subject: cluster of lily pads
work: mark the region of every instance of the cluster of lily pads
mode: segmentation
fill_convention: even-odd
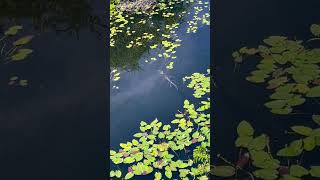
[[[285,180],[296,180],[320,178],[320,166],[306,164],[303,160],[303,155],[307,152],[311,152],[315,153],[319,151],[320,141],[320,115],[312,115],[312,119],[316,127],[310,127],[302,125],[294,125],[290,127],[291,132],[287,132],[287,134],[293,134],[299,138],[290,142],[274,154],[270,144],[273,141],[265,134],[255,136],[255,130],[248,121],[241,121],[237,128],[237,132],[238,136],[235,142],[235,146],[240,149],[237,162],[230,162],[219,154],[218,158],[225,162],[221,165],[216,165],[212,167],[212,172],[215,176],[222,177],[245,178],[254,179],[256,178],[268,180],[278,179]],[[305,98],[320,98],[318,81],[319,77],[320,49],[314,48],[308,48],[311,46],[303,46],[303,41],[289,40],[285,37],[279,36],[272,36],[264,40],[265,45],[261,45],[257,48],[249,48],[245,47],[233,53],[236,62],[241,64],[244,56],[256,55],[261,58],[260,62],[257,66],[258,70],[253,71],[247,80],[254,83],[261,83],[268,82],[267,89],[274,89],[274,93],[269,97],[273,100],[264,104],[270,109],[273,114],[288,114],[292,112],[292,107],[303,104],[306,100]],[[320,26],[315,24],[311,26],[311,32],[315,37],[306,42],[319,40],[320,32]]]
[[[12,62],[16,62],[21,61],[25,59],[31,54],[32,54],[33,50],[28,48],[24,48],[24,46],[30,42],[33,38],[33,36],[31,35],[24,36],[19,38],[17,38],[18,34],[23,28],[22,26],[13,26],[8,28],[0,39],[0,60],[2,64],[6,64]],[[17,76],[12,76],[9,80],[9,85],[26,86],[28,85],[28,81],[24,79],[21,79]]]
[[[120,144],[120,149],[116,151],[111,149],[110,154],[110,158],[113,164],[110,173],[111,179],[130,179],[139,176],[147,175],[156,180],[177,178],[185,180],[192,179],[207,180],[210,172],[210,111],[210,99],[206,97],[210,91],[205,88],[206,94],[200,93],[197,98],[204,98],[199,105],[192,104],[189,100],[184,100],[184,110],[177,113],[174,120],[169,124],[164,124],[157,119],[149,123],[141,121],[140,126],[140,131],[135,134],[133,140]],[[189,87],[195,90],[201,88],[203,84],[210,81],[210,76],[201,76],[201,79],[196,73],[188,78],[197,83]]]
[[[269,138],[265,133],[255,137],[255,130],[248,121],[241,121],[237,128],[238,137],[235,143],[235,146],[240,149],[238,160],[234,163],[228,161],[220,155],[217,156],[224,161],[224,165],[217,165],[212,167],[212,174],[219,177],[242,177],[246,176],[252,179],[258,178],[266,180],[280,179],[283,180],[301,180],[307,178],[320,178],[320,166],[316,166],[304,167],[301,156],[302,157],[303,152],[316,151],[316,147],[320,146],[320,115],[314,115],[313,120],[317,125],[318,127],[313,129],[305,126],[292,126],[291,129],[295,135],[301,135],[300,139],[292,141],[283,148],[277,151],[276,156],[272,154]],[[280,162],[284,158],[288,158],[288,161]]]
[[[192,19],[187,21],[188,26],[186,33],[196,33],[200,25],[210,25],[209,21],[210,17],[209,12],[209,2],[198,0],[175,0],[163,1],[159,0],[151,3],[147,0],[128,1],[128,2],[118,0],[116,1],[111,1],[110,8],[110,29],[111,67],[119,70],[127,70],[138,65],[134,60],[138,61],[142,56],[147,64],[159,59],[163,59],[167,70],[173,69],[174,65],[174,60],[177,58],[176,53],[177,48],[181,46],[181,39],[179,39],[177,32],[181,25],[180,23],[186,15],[193,15]],[[142,1],[148,1],[148,8],[132,8],[132,6],[143,3]],[[148,56],[144,57],[143,56],[146,51],[150,52]],[[122,59],[126,59],[130,63],[124,64]],[[187,9],[190,5],[194,9]],[[124,55],[129,55],[125,57]]]
[[[310,48],[310,41],[291,40],[286,37],[280,36],[272,36],[262,41],[266,44],[265,45],[261,45],[257,48],[250,48],[244,47],[232,54],[236,63],[241,63],[245,56],[257,55],[260,59],[256,70],[252,71],[250,76],[246,78],[249,81],[255,83],[269,83],[266,88],[274,91],[272,95],[270,95],[270,101],[264,104],[271,110],[272,113],[279,114],[289,114],[293,112],[293,107],[304,104],[307,98],[320,98],[320,48]],[[315,37],[310,40],[319,40],[320,34],[320,25],[313,24],[310,29],[312,33]]]

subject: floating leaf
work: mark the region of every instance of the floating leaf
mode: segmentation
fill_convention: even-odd
[[[131,157],[126,157],[123,162],[127,164],[131,164],[131,163],[135,162],[135,159]]]
[[[320,97],[320,86],[316,86],[316,87],[311,88],[307,94],[305,95],[308,97]]]
[[[249,76],[245,79],[248,81],[255,83],[260,83],[265,82],[265,79],[263,77],[253,76]]]
[[[277,154],[278,156],[291,157],[297,156],[301,154],[303,150],[302,148],[303,142],[302,140],[298,140],[291,142],[289,146],[282,149],[277,152]]]
[[[311,128],[303,126],[295,126],[291,127],[292,130],[297,133],[301,135],[308,136],[310,136],[313,130]]]
[[[120,170],[116,170],[118,171],[115,171],[115,176],[118,178],[120,178],[122,174]]]
[[[310,28],[311,33],[315,36],[320,36],[320,25],[316,24],[312,24]]]
[[[18,80],[18,76],[13,76],[8,80],[13,81]]]
[[[251,150],[263,150],[266,146],[268,144],[268,140],[267,136],[263,134],[264,135],[261,135],[255,138],[249,143],[248,148]]]
[[[240,122],[237,128],[237,132],[239,136],[252,136],[254,132],[254,130],[252,126],[247,121],[244,121]]]
[[[134,175],[134,173],[130,172],[126,174],[125,179],[128,180],[126,179],[131,179]]]
[[[312,117],[313,121],[319,125],[320,125],[320,115],[313,115]]]
[[[235,175],[235,168],[231,166],[213,166],[212,170],[211,171],[212,174],[219,177],[230,177]]]
[[[29,49],[19,49],[17,53],[12,56],[11,57],[12,61],[19,61],[25,59],[29,54],[33,52],[33,50]]]
[[[115,177],[115,172],[114,171],[110,171],[109,175],[110,174],[109,176],[111,177]]]
[[[309,171],[303,167],[298,165],[291,165],[290,168],[290,175],[297,177],[301,177],[309,174]]]
[[[30,36],[26,36],[21,38],[14,42],[13,43],[14,46],[17,46],[24,45],[30,42],[34,36],[32,35],[28,35]]]
[[[33,50],[31,49],[20,49],[19,48],[18,53],[29,54],[33,52]]]
[[[280,109],[286,106],[287,105],[287,101],[283,100],[272,100],[274,101],[270,101],[264,104],[265,106],[271,109]]]
[[[259,161],[257,162],[262,162],[264,163],[266,161],[271,160],[271,156],[266,152],[261,150],[260,151],[252,150],[250,151],[251,159],[256,162]]]
[[[282,176],[281,180],[300,180],[302,179],[289,175],[286,175]]]
[[[267,89],[273,89],[278,87],[288,81],[287,77],[278,77],[280,78],[273,79],[268,82],[269,86],[268,85]]]
[[[296,84],[296,86],[292,89],[295,93],[296,92],[304,94],[307,93],[310,89],[306,84]]]
[[[270,158],[264,161],[254,161],[253,164],[254,166],[264,169],[276,170],[277,169],[280,167],[280,163],[279,165],[280,162],[274,159],[270,159]]]
[[[311,176],[315,177],[319,177],[320,179],[320,166],[311,166],[311,168],[309,172],[310,172]]]
[[[271,180],[279,178],[278,177],[278,171],[274,170],[266,169],[259,169],[261,170],[257,170],[252,173],[257,177],[260,178],[267,180]]]
[[[161,180],[162,176],[163,175],[159,172],[156,172],[155,175],[155,179],[153,180]]]
[[[17,30],[20,30],[24,27],[20,26],[14,26],[10,27],[7,31],[6,30],[4,34],[7,36],[9,35],[13,36],[14,35],[19,31]]]
[[[165,171],[165,174],[167,178],[171,179],[172,177],[172,171],[169,169]]]
[[[290,99],[290,98],[294,96],[295,95],[288,93],[290,92],[277,92],[273,93],[270,97],[271,99],[284,100]]]
[[[303,104],[306,100],[307,99],[303,98],[299,95],[295,96],[289,99],[288,100],[287,102],[289,106],[297,106]]]
[[[236,147],[243,147],[247,148],[250,142],[252,141],[253,137],[249,136],[244,136],[242,137],[238,137],[235,143],[236,145]]]
[[[282,108],[276,109],[278,108],[272,109],[271,108],[271,112],[275,114],[285,115],[291,113],[292,112],[292,108],[290,107],[284,107],[286,108]]]
[[[311,136],[309,137],[305,137],[307,138],[303,139],[304,147],[305,150],[308,151],[312,151],[316,146],[316,142],[315,137]]]

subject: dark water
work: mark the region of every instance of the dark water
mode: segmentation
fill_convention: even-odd
[[[320,2],[315,0],[307,1],[281,1],[273,0],[251,1],[247,0],[241,1],[235,1],[227,0],[214,3],[214,17],[215,21],[214,28],[213,54],[214,58],[214,76],[218,86],[214,90],[215,107],[211,108],[214,110],[214,134],[213,150],[215,154],[220,153],[232,161],[236,160],[237,152],[234,147],[234,141],[236,137],[236,127],[241,120],[247,120],[251,122],[256,129],[258,133],[267,133],[272,139],[276,139],[272,145],[272,150],[277,150],[290,141],[289,136],[284,134],[284,130],[288,130],[290,126],[299,124],[306,125],[313,124],[311,120],[311,115],[279,116],[273,115],[263,106],[271,92],[265,90],[263,85],[254,85],[244,79],[254,67],[255,63],[247,63],[241,66],[240,70],[234,74],[234,64],[231,56],[232,52],[244,46],[255,47],[261,43],[263,39],[271,35],[282,35],[300,39],[307,39],[311,37],[309,28],[311,24],[320,22],[319,10],[320,6]],[[319,164],[320,160],[319,151],[304,159],[310,164]],[[319,108],[308,105],[298,109],[299,111],[309,113]]]
[[[59,1],[63,13],[52,14],[58,19],[67,17],[61,26],[65,27],[70,26],[79,25],[78,36],[74,33],[55,31],[51,25],[56,22],[45,22],[46,29],[40,32],[35,24],[31,20],[31,16],[40,17],[45,19],[46,15],[37,14],[44,9],[28,6],[33,3],[41,5],[41,1],[29,1],[25,3],[14,1],[10,2],[20,4],[16,9],[6,8],[1,1],[1,21],[2,31],[15,23],[3,21],[13,17],[18,17],[16,24],[24,26],[23,33],[36,35],[28,47],[33,49],[34,53],[23,62],[0,64],[0,148],[0,179],[46,179],[50,180],[75,179],[105,179],[105,155],[107,147],[107,129],[102,127],[107,127],[107,113],[108,105],[107,100],[108,84],[106,71],[107,67],[106,56],[106,27],[96,25],[95,29],[103,35],[99,37],[98,33],[90,31],[90,22],[85,19],[92,15],[96,15],[105,25],[105,3],[101,1],[90,2],[78,0],[73,2]],[[25,87],[12,87],[8,85],[8,78],[14,75],[18,75],[29,81],[29,85]]]

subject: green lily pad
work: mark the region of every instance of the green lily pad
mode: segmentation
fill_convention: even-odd
[[[248,149],[253,150],[263,150],[266,146],[268,143],[268,138],[267,136],[263,134],[264,135],[261,135],[255,138],[249,143],[248,148]]]
[[[30,35],[28,36],[26,36],[21,38],[14,42],[13,43],[14,46],[17,46],[24,45],[28,43],[32,40],[34,36]]]
[[[241,136],[243,137],[238,137],[235,143],[236,147],[242,147],[247,148],[250,142],[252,141],[253,137],[251,136]]]
[[[315,87],[311,88],[307,94],[305,95],[308,97],[320,97],[320,86]]]
[[[211,168],[211,172],[214,176],[223,177],[231,177],[235,175],[235,168],[231,166],[213,166],[212,170]]]
[[[290,128],[292,129],[292,130],[297,133],[301,135],[308,136],[310,136],[311,135],[313,130],[311,128],[304,126],[294,126]]]
[[[290,168],[290,175],[297,177],[302,177],[309,174],[309,171],[303,167],[299,165],[291,165]]]
[[[237,132],[239,136],[252,136],[254,132],[254,130],[252,126],[247,121],[244,121],[240,122],[237,128]]]
[[[293,109],[290,107],[286,107],[282,108],[277,108],[271,109],[271,112],[275,114],[283,115],[290,114],[291,113]]]
[[[319,125],[320,125],[320,115],[313,115],[312,118],[315,123]]]
[[[301,97],[301,95],[297,95],[295,96],[291,97],[293,98],[288,99],[287,103],[288,103],[289,106],[297,106],[302,104],[305,103],[306,99]]]
[[[311,166],[311,168],[309,172],[310,172],[311,176],[315,177],[319,177],[320,179],[320,166]]]
[[[134,176],[134,173],[130,172],[126,174],[125,179],[125,180],[130,179]]]
[[[258,178],[264,179],[267,180],[273,180],[278,178],[278,171],[274,170],[266,169],[259,169],[261,170],[257,170],[252,173]]]
[[[274,101],[270,101],[264,104],[265,106],[271,109],[280,109],[286,106],[287,105],[287,101],[283,100],[272,100]]]
[[[301,140],[296,140],[292,142],[291,142],[289,146],[282,149],[277,152],[277,155],[280,156],[289,157],[293,157],[297,156],[301,154],[303,150],[302,145],[303,147],[303,141]]]
[[[320,25],[316,24],[312,24],[310,28],[311,33],[315,36],[320,36]]]

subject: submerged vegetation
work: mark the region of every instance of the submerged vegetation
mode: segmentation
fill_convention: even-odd
[[[24,46],[28,44],[33,38],[33,35],[29,35],[18,38],[19,37],[18,33],[24,28],[21,26],[12,26],[6,30],[2,36],[2,38],[0,35],[0,60],[2,65],[8,64],[8,63],[21,61],[25,59],[31,54],[33,53],[33,50],[28,48],[24,48]],[[17,76],[11,76],[9,80],[8,84],[12,86],[26,86],[28,85],[28,81],[24,79],[22,79]]]
[[[164,66],[166,71],[174,68],[174,60],[177,59],[176,52],[182,41],[178,35],[178,31],[182,24],[186,22],[187,25],[185,33],[196,33],[199,27],[203,25],[209,25],[209,2],[198,0],[173,0],[167,1],[157,0],[145,0],[125,1],[113,0],[110,5],[110,50],[111,54],[110,58],[111,73],[115,70],[119,72],[125,70],[138,70],[141,57],[145,63],[151,63],[158,60],[164,60],[165,65]],[[110,80],[116,81],[120,79],[118,77],[117,80],[112,79]],[[191,18],[185,19],[188,16],[192,16]],[[148,51],[148,55],[144,54]]]
[[[59,0],[34,0],[30,1],[8,0],[0,0],[0,31],[3,24],[12,24],[14,25],[26,23],[33,26],[33,30],[40,32],[54,31],[57,33],[67,33],[75,36],[79,38],[80,29],[89,27],[91,31],[96,33],[100,37],[101,33],[98,28],[107,28],[107,24],[104,24],[106,16],[105,13],[97,14],[91,10],[93,10],[88,0],[75,0],[71,1]],[[26,19],[29,21],[24,21]]]
[[[142,121],[140,123],[140,131],[135,134],[133,140],[120,144],[120,149],[116,151],[111,149],[110,154],[110,158],[113,164],[112,169],[109,176],[114,179],[130,179],[136,176],[149,175],[158,180],[165,178],[171,179],[177,177],[184,180],[196,178],[202,180],[208,179],[210,168],[210,98],[208,98],[210,91],[210,70],[207,74],[195,73],[190,76],[184,78],[184,80],[189,82],[188,87],[193,89],[195,98],[201,99],[200,104],[193,104],[191,100],[184,100],[183,105],[184,110],[177,113],[170,124],[164,124],[157,119],[149,123]]]

